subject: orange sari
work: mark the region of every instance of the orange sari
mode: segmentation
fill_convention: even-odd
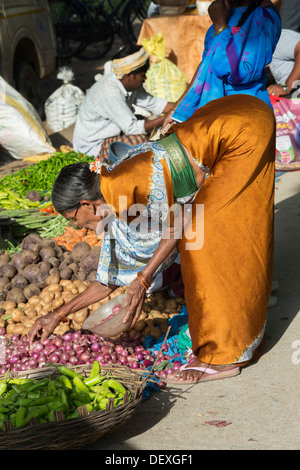
[[[210,175],[204,182],[193,202],[192,226],[187,229],[179,243],[181,265],[193,352],[200,361],[216,365],[237,363],[242,365],[252,359],[263,338],[271,289],[273,265],[273,223],[275,144],[275,123],[274,114],[269,106],[256,97],[235,95],[215,100],[200,108],[185,122],[174,125],[173,129],[182,143],[199,163],[210,170]],[[149,201],[155,144],[152,150],[137,154],[121,163],[110,172],[101,168],[101,187],[106,202],[114,206],[118,217],[122,211],[118,204],[118,195],[126,195],[129,200],[124,212],[133,204],[140,203],[146,205]],[[169,207],[174,203],[173,186],[170,169],[165,160],[161,159]],[[191,249],[191,232],[196,234],[195,241],[200,235],[200,245]],[[204,206],[204,212],[197,212],[197,204]],[[204,223],[203,247],[201,241]]]
[[[210,174],[199,191],[193,204],[192,229],[194,233],[197,223],[204,223],[204,243],[201,249],[189,250],[186,243],[191,241],[186,234],[179,244],[181,264],[193,351],[200,361],[216,365],[248,362],[261,343],[266,322],[268,303],[271,290],[273,265],[273,237],[274,170],[275,148],[275,121],[273,112],[265,103],[254,97],[236,95],[216,100],[199,109],[188,121],[176,125],[174,129],[179,139],[196,159],[210,169]],[[196,204],[204,204],[204,219],[197,222]]]

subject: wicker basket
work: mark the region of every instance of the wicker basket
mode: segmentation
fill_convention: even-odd
[[[82,416],[73,419],[37,424],[33,424],[16,430],[12,429],[8,429],[0,432],[0,450],[65,450],[78,449],[91,444],[97,440],[103,435],[113,431],[119,426],[129,420],[142,400],[144,388],[146,383],[145,377],[126,367],[114,365],[115,366],[101,366],[101,374],[111,376],[120,381],[130,392],[130,399],[124,404],[114,407],[112,402],[104,411],[94,411],[87,415],[85,407],[81,407],[80,413]],[[18,377],[34,379],[42,378],[46,376],[50,376],[55,377],[58,373],[57,368],[53,366],[45,366],[44,368],[14,373],[12,377]],[[92,365],[76,366],[76,371],[80,374],[88,376]],[[5,376],[0,376],[1,380]]]

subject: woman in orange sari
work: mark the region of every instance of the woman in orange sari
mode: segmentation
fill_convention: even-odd
[[[129,209],[137,206],[139,215],[144,207],[148,221],[159,206],[162,215],[166,208],[178,207],[160,233],[158,242],[133,273],[127,296],[128,316],[134,325],[139,316],[146,292],[163,263],[175,249],[179,250],[185,291],[189,328],[195,360],[182,368],[176,380],[180,383],[191,383],[224,378],[238,374],[241,367],[256,357],[263,340],[272,281],[273,259],[273,228],[275,121],[273,112],[262,100],[249,96],[231,96],[215,100],[200,108],[187,121],[173,126],[169,135],[154,143],[149,142],[134,148],[128,158],[111,169],[101,163],[99,168],[101,192],[93,201],[86,199],[79,201],[79,206],[62,205],[62,186],[52,193],[53,206],[68,219],[75,218],[79,224],[97,230],[97,225],[105,219],[107,211],[98,212],[105,203],[114,208],[113,216],[118,222],[118,231],[123,221],[127,227],[137,219]],[[92,286],[56,312],[38,319],[29,335],[31,342],[39,329],[44,329],[44,338],[64,316],[93,302],[107,294],[123,269],[117,270],[116,256],[112,265],[114,276]],[[188,204],[192,215],[181,232],[175,222]],[[119,232],[115,229],[115,239],[104,251],[110,253],[117,245]],[[158,202],[164,186],[166,199],[162,205]],[[155,233],[148,224],[146,231],[153,240]],[[158,181],[161,187],[153,188],[153,184]],[[127,257],[127,265],[134,266]],[[121,204],[119,196],[126,197]],[[161,174],[155,173],[160,166]],[[160,215],[160,221],[167,219]]]

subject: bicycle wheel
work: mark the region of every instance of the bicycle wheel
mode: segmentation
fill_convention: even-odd
[[[138,38],[141,28],[142,24],[144,20],[147,16],[147,10],[151,0],[131,0],[125,7],[122,13],[121,19],[122,25],[122,37],[123,41],[130,42],[136,42]]]
[[[53,21],[56,34],[58,54],[59,58],[64,59],[70,58],[76,55],[85,45],[87,28],[84,21],[84,11],[76,0],[66,0],[62,1],[58,0],[50,0],[49,2],[51,14]]]
[[[88,36],[82,48],[76,52],[76,57],[82,60],[95,60],[104,56],[111,48],[114,40],[115,32],[115,25],[112,18],[105,12],[104,4],[100,3],[96,8],[91,5],[86,5],[86,9],[84,18],[89,30]]]

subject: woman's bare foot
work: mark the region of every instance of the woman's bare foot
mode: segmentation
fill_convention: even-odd
[[[195,383],[206,380],[209,377],[213,377],[217,378],[219,371],[221,379],[222,372],[229,371],[235,371],[239,368],[237,366],[227,365],[212,365],[206,364],[196,359],[190,363],[185,365],[185,369],[180,371],[176,374],[176,378],[179,382],[182,381],[188,381],[191,383]],[[203,371],[195,370],[200,367],[204,369]],[[212,373],[212,371],[216,371],[216,373]],[[204,370],[207,369],[208,373]]]

